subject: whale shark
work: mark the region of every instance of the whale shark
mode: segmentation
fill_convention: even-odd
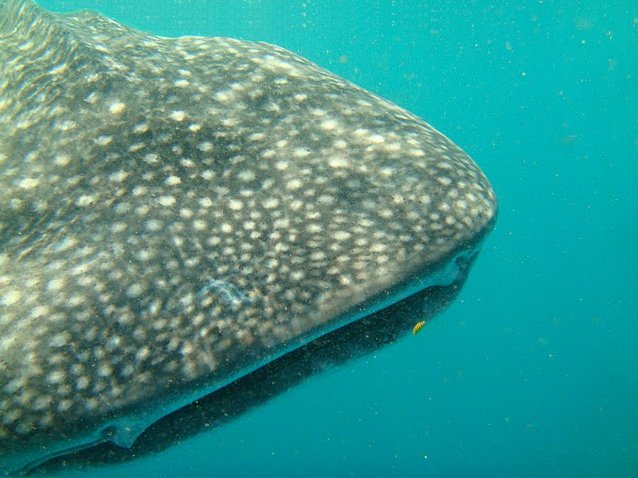
[[[0,473],[28,472],[62,460],[85,460],[96,463],[130,459],[170,441],[211,425],[217,426],[280,393],[309,376],[410,334],[415,323],[436,315],[457,296],[486,237],[496,221],[497,203],[492,187],[475,162],[451,140],[414,115],[295,54],[274,45],[217,37],[163,38],[129,28],[92,11],[52,14],[28,0],[0,0]]]

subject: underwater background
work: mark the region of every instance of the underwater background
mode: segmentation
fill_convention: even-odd
[[[56,12],[90,8],[144,31],[166,36],[194,35],[225,36],[276,43],[412,111],[450,137],[476,160],[492,183],[500,201],[499,218],[458,300],[446,312],[427,324],[421,333],[313,378],[229,424],[191,438],[162,453],[124,465],[65,473],[66,477],[226,477],[519,476],[636,477],[638,469],[638,2],[625,1],[536,1],[191,0],[41,0],[37,3]]]

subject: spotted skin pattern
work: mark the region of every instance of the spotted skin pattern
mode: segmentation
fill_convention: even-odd
[[[368,299],[434,270],[458,251],[474,249],[495,221],[496,202],[491,186],[474,162],[447,138],[410,113],[277,46],[221,38],[160,38],[128,28],[93,12],[54,15],[25,0],[0,0],[0,471],[105,438],[127,446],[152,421],[296,347],[361,316],[349,311]]]

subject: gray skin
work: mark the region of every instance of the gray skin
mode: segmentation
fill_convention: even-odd
[[[56,16],[24,0],[0,0],[0,471],[12,471],[79,448],[108,440],[127,448],[152,423],[196,399],[208,395],[328,335],[363,320],[372,330],[374,314],[432,287],[461,284],[481,241],[494,224],[497,203],[490,185],[473,160],[439,132],[410,113],[279,47],[224,38],[161,38],[135,31],[90,11]],[[421,318],[416,315],[397,325],[406,333]],[[329,358],[326,348],[312,353]],[[352,333],[346,343],[356,349]]]

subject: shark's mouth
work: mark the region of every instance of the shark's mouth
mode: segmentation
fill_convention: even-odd
[[[295,386],[313,375],[367,354],[396,340],[411,331],[416,322],[431,319],[451,303],[461,290],[478,250],[472,249],[459,253],[436,273],[421,282],[421,288],[404,289],[394,301],[389,300],[377,310],[292,350],[213,392],[157,420],[139,435],[129,448],[114,444],[114,427],[106,427],[95,442],[64,450],[33,462],[21,469],[21,473],[32,474],[46,473],[84,466],[102,466],[125,462],[162,451],[196,434],[222,426]]]

